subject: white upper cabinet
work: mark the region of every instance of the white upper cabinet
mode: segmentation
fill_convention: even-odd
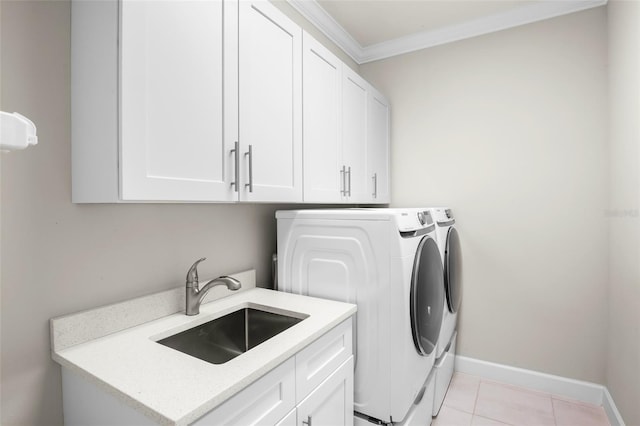
[[[179,0],[165,1],[109,0],[98,1],[72,0],[72,202],[80,203],[149,202],[233,202],[388,203],[388,104],[369,84],[307,33],[303,35],[302,29],[267,0]]]
[[[248,201],[287,202],[302,202],[302,29],[267,1],[240,1],[239,62],[239,109],[241,178],[240,199]]]
[[[389,106],[385,98],[367,82],[308,34],[304,32],[303,43],[303,89],[304,201],[319,203],[389,203]]]
[[[390,138],[389,131],[390,115],[389,104],[385,97],[376,90],[370,87],[368,106],[367,167],[367,173],[370,191],[368,195],[371,199],[371,203],[390,203],[389,182],[389,169],[390,149],[389,142]]]
[[[232,165],[228,153],[237,137],[237,118],[234,107],[237,88],[236,28],[237,18],[237,6],[234,2],[212,1],[201,2],[185,1],[154,2],[124,0],[121,7],[120,153],[121,157],[121,196],[123,200],[230,201],[235,198],[230,182]]]
[[[342,117],[342,71],[343,63],[327,49],[305,31],[303,35],[303,100],[304,188],[304,202],[317,202],[340,203],[343,189],[341,121]]]
[[[342,142],[345,188],[342,199],[351,203],[369,202],[366,164],[367,154],[367,111],[369,84],[361,77],[345,65],[343,69],[342,104]]]
[[[184,202],[233,201],[239,198],[231,184],[234,174],[231,150],[238,137],[237,98],[238,58],[238,2],[234,0],[188,1],[180,0],[165,2],[127,0],[87,1],[72,1],[72,134],[73,202],[161,201]]]

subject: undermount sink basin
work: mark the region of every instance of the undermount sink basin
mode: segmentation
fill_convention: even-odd
[[[303,316],[297,317],[262,310],[250,307],[246,307],[174,335],[160,340],[156,342],[213,364],[222,364],[236,357],[273,337],[303,320]]]

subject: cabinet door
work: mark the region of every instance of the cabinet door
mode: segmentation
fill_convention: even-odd
[[[200,2],[182,1],[159,2],[123,0],[121,14],[120,146],[120,192],[122,200],[191,201],[225,201],[237,198],[231,187],[231,150],[237,137],[236,94],[237,52],[237,2],[225,0]]]
[[[367,156],[367,161],[369,196],[372,203],[389,203],[389,142],[390,132],[389,128],[390,118],[389,103],[376,89],[369,88],[368,115]]]
[[[347,361],[330,376],[301,403],[298,405],[297,416],[297,425],[302,426],[310,425],[317,426],[334,426],[353,425],[353,357],[350,357]]]
[[[342,62],[305,31],[303,35],[303,147],[304,193],[303,197],[305,202],[340,202],[343,189],[341,137],[341,104]]]
[[[346,197],[343,201],[354,203],[369,201],[368,192],[366,163],[367,149],[367,112],[368,90],[369,84],[361,77],[345,65],[343,69],[342,104],[342,132],[343,162],[346,169]]]
[[[302,198],[302,29],[267,1],[241,1],[239,17],[240,27],[239,50],[239,105],[240,141],[242,157],[241,178],[241,199],[247,201],[265,201],[300,202]]]

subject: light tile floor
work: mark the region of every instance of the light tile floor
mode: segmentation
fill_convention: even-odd
[[[478,377],[459,373],[455,373],[439,414],[433,421],[432,426],[502,426],[506,425],[523,426],[609,426],[610,424],[602,407],[575,401],[549,394],[482,379]]]

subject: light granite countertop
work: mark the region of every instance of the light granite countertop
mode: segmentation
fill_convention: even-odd
[[[254,288],[202,305],[198,316],[187,316],[182,312],[176,313],[81,343],[68,346],[53,343],[52,358],[61,365],[81,375],[160,424],[179,425],[190,424],[262,376],[356,312],[355,305],[258,288]],[[223,364],[214,365],[157,343],[156,341],[253,304],[309,316],[302,321],[245,353]],[[52,322],[52,336],[58,336],[55,318]],[[58,322],[69,321],[69,316],[61,318]]]

